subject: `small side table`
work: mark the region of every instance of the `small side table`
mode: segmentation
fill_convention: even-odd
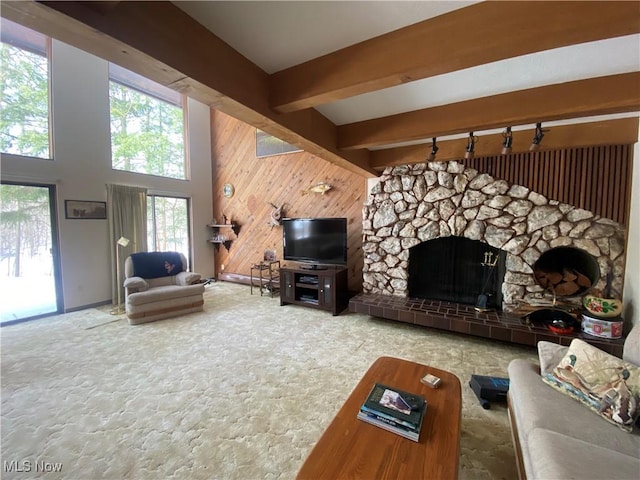
[[[253,294],[253,288],[258,287],[260,291],[260,295],[269,294],[272,298],[279,289],[279,280],[280,260],[274,260],[272,261],[262,261],[251,266],[250,285],[250,293]]]

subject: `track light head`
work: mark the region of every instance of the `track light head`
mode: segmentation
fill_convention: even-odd
[[[506,127],[506,129],[503,133],[504,140],[503,143],[502,155],[507,155],[511,154],[512,150],[512,145],[513,139],[512,134],[511,127]]]
[[[532,143],[529,150],[532,151],[538,151],[540,147],[540,144],[544,136],[544,132],[542,129],[541,123],[537,123],[536,125],[534,137],[532,141]]]
[[[435,161],[436,155],[439,149],[439,148],[436,143],[436,137],[433,137],[432,142],[432,148],[431,152],[428,157],[428,161],[431,162]]]
[[[469,160],[474,158],[474,155],[475,143],[477,139],[474,136],[473,132],[470,132],[465,154],[465,159]]]

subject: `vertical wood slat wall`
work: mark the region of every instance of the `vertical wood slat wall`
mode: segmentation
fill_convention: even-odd
[[[596,214],[628,226],[629,205],[631,190],[632,164],[632,149],[630,145],[615,145],[536,152],[462,160],[464,164],[479,171],[511,183],[524,186],[551,199],[591,211]]]

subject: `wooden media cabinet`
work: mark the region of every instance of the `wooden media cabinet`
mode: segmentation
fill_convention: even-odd
[[[337,315],[347,307],[349,302],[347,269],[342,267],[328,267],[324,269],[311,269],[283,267],[280,271],[280,305],[295,304],[330,311],[333,315]]]

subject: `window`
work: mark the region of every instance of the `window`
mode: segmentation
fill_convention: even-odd
[[[149,251],[175,251],[185,254],[189,263],[190,242],[189,233],[190,229],[189,220],[189,199],[152,195],[147,195],[147,224],[148,246]]]
[[[4,153],[41,158],[51,158],[49,126],[49,69],[47,56],[49,40],[46,36],[4,19],[1,19],[0,67],[0,150]]]
[[[287,153],[300,152],[303,151],[295,146],[288,143],[261,130],[256,129],[256,157],[260,158],[265,157],[279,155]]]
[[[110,64],[110,103],[111,127],[112,168],[126,171],[179,179],[187,179],[185,151],[183,96],[172,90],[114,64]]]

